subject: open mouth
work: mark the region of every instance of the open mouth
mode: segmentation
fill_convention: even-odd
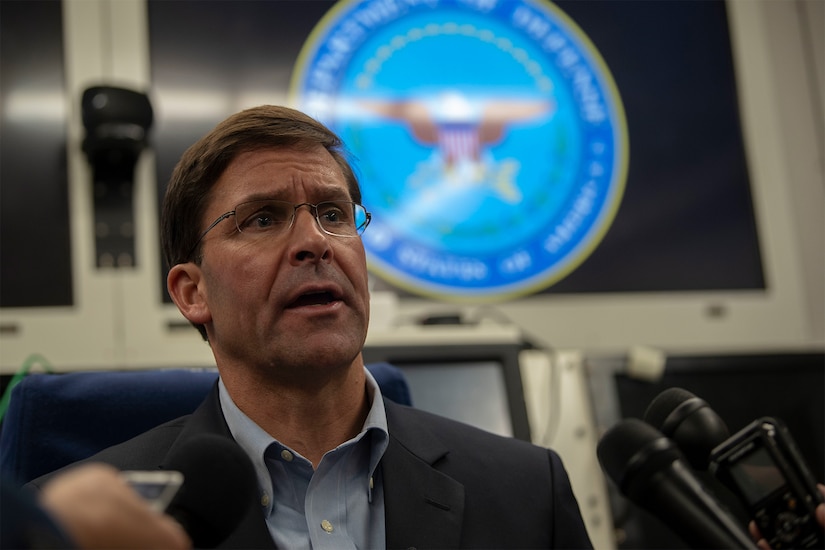
[[[304,293],[291,303],[289,304],[288,308],[294,308],[321,305],[325,305],[338,300],[331,292],[325,291],[321,291],[317,292]]]

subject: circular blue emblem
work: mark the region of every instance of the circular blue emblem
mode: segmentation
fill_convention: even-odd
[[[372,272],[396,285],[417,293],[449,300],[495,300],[526,294],[549,286],[574,270],[597,246],[612,221],[624,191],[628,154],[626,123],[620,98],[606,65],[583,31],[555,5],[540,0],[342,0],[318,24],[301,51],[292,82],[293,104],[328,125],[341,136],[358,161],[364,202],[374,221],[362,237]]]

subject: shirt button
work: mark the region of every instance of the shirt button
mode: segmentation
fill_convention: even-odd
[[[327,520],[325,519],[321,521],[321,526],[324,531],[328,533],[332,533],[334,528],[333,529],[333,525]]]
[[[292,453],[289,450],[285,449],[281,451],[281,455],[282,459],[288,462],[292,461],[294,457]]]
[[[369,479],[369,489],[374,489],[374,480],[372,476]]]
[[[261,497],[261,505],[265,507],[269,505],[270,499],[269,495],[265,493],[263,493]]]

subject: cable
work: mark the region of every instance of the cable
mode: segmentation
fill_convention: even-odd
[[[0,423],[5,415],[9,406],[11,397],[11,393],[15,386],[26,376],[27,376],[32,368],[39,365],[43,367],[46,372],[53,373],[53,367],[46,358],[39,354],[32,354],[25,360],[20,368],[12,378],[0,399]]]

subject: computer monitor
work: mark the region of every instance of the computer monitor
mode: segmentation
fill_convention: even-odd
[[[794,11],[780,2],[560,2],[553,3],[570,17],[594,43],[614,77],[626,111],[630,156],[626,189],[614,222],[592,254],[567,276],[531,296],[493,303],[499,311],[549,345],[610,351],[637,342],[659,346],[723,346],[739,348],[766,343],[788,345],[803,340],[810,325],[805,287],[805,264],[816,265],[818,247],[805,245],[817,228],[795,232],[795,204],[816,204],[800,195],[815,178],[793,171],[816,165],[816,155],[806,157],[809,145],[815,149],[815,132],[806,135],[809,117],[789,117],[791,107],[804,109],[805,72],[799,80],[775,76],[811,52],[795,41],[806,34]],[[207,3],[199,7],[198,23],[193,24],[185,3],[148,2],[153,83],[160,108],[156,136],[158,197],[162,197],[169,174],[185,147],[234,110],[263,103],[289,103],[289,83],[305,44],[322,18],[333,11],[334,2]],[[397,293],[403,311],[437,307],[442,301],[406,292],[374,273],[375,289]],[[214,42],[212,28],[231,21],[230,28],[248,29]],[[386,217],[377,212],[367,239]],[[366,157],[357,158],[361,170],[370,170]],[[786,118],[788,122],[789,136],[778,124]],[[158,279],[160,288],[165,288],[165,272]],[[773,141],[796,144],[779,148]]]
[[[467,423],[496,434],[530,441],[530,429],[527,415],[519,361],[520,344],[489,344],[388,345],[368,346],[364,349],[365,362],[386,361],[402,369],[409,383],[414,407]]]

